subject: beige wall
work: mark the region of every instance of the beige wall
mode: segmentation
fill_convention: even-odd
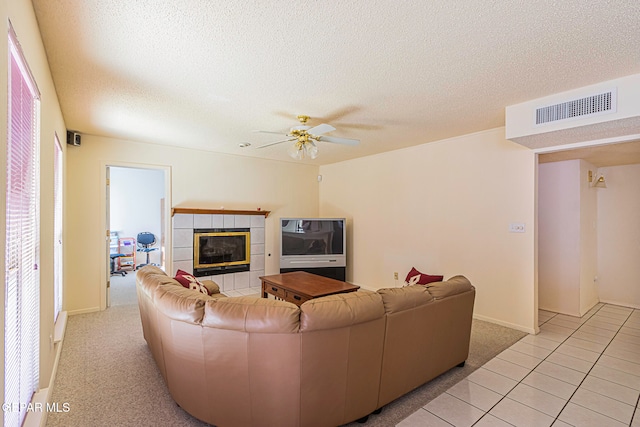
[[[597,171],[596,167],[590,163],[580,159],[580,170],[579,174],[580,188],[580,266],[580,286],[579,315],[582,316],[588,312],[599,301],[596,283],[596,278],[598,270],[597,252],[598,242],[597,238],[598,220],[598,215],[597,202],[600,189],[592,187],[592,183],[589,182],[589,170],[594,178]]]
[[[539,308],[575,316],[582,316],[599,301],[594,280],[597,274],[597,189],[592,187],[587,179],[590,170],[595,176],[596,167],[582,159],[539,164],[538,191],[538,249],[539,255],[538,274]]]
[[[344,216],[348,218],[348,279],[362,286],[373,289],[402,285],[402,281],[412,266],[428,274],[442,274],[448,277],[458,274],[466,275],[477,288],[475,316],[532,333],[536,328],[534,264],[534,216],[535,156],[530,150],[504,139],[504,128],[488,131],[321,167],[320,216]],[[526,223],[526,233],[509,233],[509,226],[511,222]],[[399,272],[400,279],[396,282],[393,278],[393,272]]]
[[[545,310],[579,316],[580,306],[580,185],[579,181],[580,165],[578,160],[539,164],[538,175],[538,284],[539,308]]]
[[[40,233],[40,315],[41,319],[40,330],[40,387],[47,387],[50,381],[55,354],[50,338],[53,334],[54,323],[53,278],[54,274],[53,257],[53,175],[54,132],[58,134],[64,143],[65,127],[37,25],[31,2],[27,0],[0,1],[0,18],[3,23],[5,39],[0,44],[0,76],[2,96],[0,103],[0,130],[6,145],[7,125],[7,80],[8,58],[7,45],[8,21],[10,20],[16,33],[41,95],[41,104],[40,191],[41,195],[40,204],[41,210]],[[3,189],[6,184],[6,149],[1,149],[0,154],[0,185]],[[0,221],[5,224],[5,200],[3,196],[0,207]],[[2,247],[0,255],[0,270],[4,272],[4,245],[0,245]],[[1,240],[5,241],[6,230],[3,226]],[[0,353],[4,367],[4,349]],[[0,296],[4,302],[4,286]],[[2,318],[4,320],[4,304],[2,304]],[[4,327],[0,328],[3,335]]]
[[[640,185],[640,164],[623,166],[609,167],[599,169],[605,176],[607,188],[597,189],[598,195],[598,289],[601,301],[640,308],[640,193],[638,189]]]
[[[278,273],[278,218],[288,216],[318,216],[318,166],[272,161],[150,144],[83,135],[81,147],[69,147],[67,157],[67,244],[65,248],[66,286],[65,309],[73,313],[100,309],[107,272],[107,254],[104,242],[106,209],[105,192],[105,165],[126,165],[169,168],[171,206],[193,208],[257,209],[272,211],[266,222],[266,255],[265,268],[266,274]]]

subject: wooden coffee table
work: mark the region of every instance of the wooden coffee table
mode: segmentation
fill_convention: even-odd
[[[266,276],[261,276],[263,297],[267,298],[269,293],[279,299],[299,305],[311,299],[334,294],[353,292],[359,289],[359,286],[345,282],[309,273],[300,271]]]

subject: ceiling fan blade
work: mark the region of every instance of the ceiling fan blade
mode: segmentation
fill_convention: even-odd
[[[353,146],[358,145],[360,141],[355,139],[343,138],[338,137],[324,136],[325,135],[317,137],[319,141],[321,141],[340,144],[349,145]]]
[[[298,139],[294,137],[295,138],[290,138],[273,142],[269,143],[256,147],[258,149],[267,147],[281,143],[285,142],[294,141]]]
[[[251,132],[258,133],[266,133],[270,134],[285,135],[285,136],[289,134],[282,132],[269,131],[259,130],[255,130]]]
[[[336,130],[333,126],[326,124],[321,124],[307,130],[307,133],[314,135],[319,135]]]

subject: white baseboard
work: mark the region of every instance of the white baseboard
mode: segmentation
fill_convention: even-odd
[[[360,286],[361,289],[373,292],[376,292],[380,289],[376,288],[372,288],[368,286],[362,285],[356,284],[358,283],[348,282],[349,283],[359,286]]]
[[[100,311],[100,307],[94,307],[92,308],[83,309],[70,311],[69,310],[68,315],[70,315],[84,314],[96,312]]]
[[[611,300],[606,300],[600,299],[600,303],[615,305],[623,307],[626,307],[636,309],[640,309],[640,305],[635,304],[631,304],[627,302],[622,302]]]
[[[538,327],[534,329],[525,327],[521,325],[514,324],[485,316],[474,314],[473,318],[480,320],[485,321],[514,329],[531,334],[537,334],[539,331]]]
[[[30,405],[33,410],[28,410],[24,421],[21,427],[45,427],[46,425],[47,416],[46,405],[50,396],[51,387],[40,390],[33,395]]]
[[[54,343],[58,343],[63,339],[66,328],[68,318],[68,314],[65,310],[59,313],[54,326]]]

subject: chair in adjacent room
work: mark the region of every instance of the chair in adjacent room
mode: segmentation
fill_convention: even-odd
[[[110,265],[111,263],[110,272],[110,276],[117,275],[126,276],[127,272],[118,268],[118,259],[127,255],[119,252],[119,233],[115,231],[110,231]]]
[[[125,257],[125,254],[117,253],[111,253],[110,256],[111,264],[110,275],[119,275],[124,276],[128,273],[127,272],[123,270],[117,268],[117,258]]]
[[[140,252],[146,253],[146,262],[143,264],[139,264],[137,267],[138,269],[147,265],[158,265],[150,263],[150,252],[158,250],[159,248],[151,247],[156,244],[156,238],[154,234],[149,232],[142,232],[137,235],[137,243],[138,247],[137,251]]]

